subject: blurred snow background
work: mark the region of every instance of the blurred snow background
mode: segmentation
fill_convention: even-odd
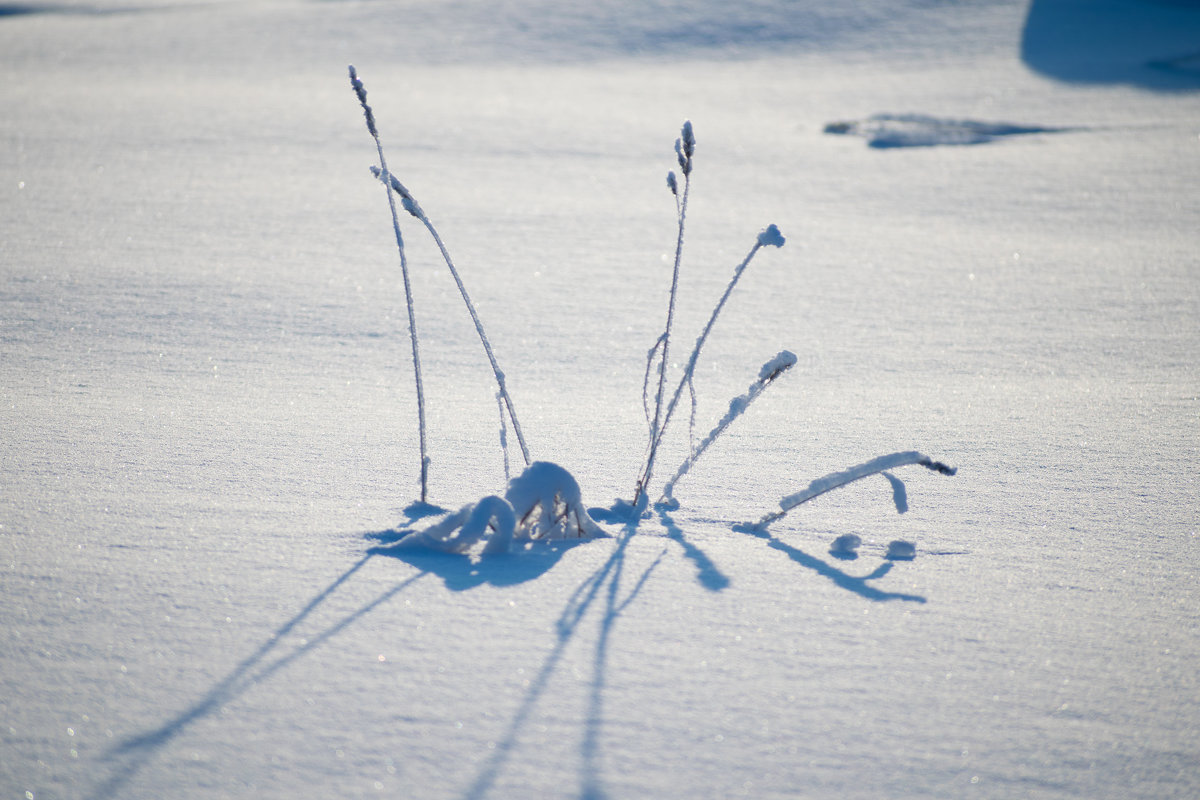
[[[1200,10],[1195,3],[1122,0],[949,3],[481,2],[279,2],[0,4],[0,612],[0,789],[14,797],[947,797],[1191,797],[1200,789],[1197,605],[1200,93]],[[685,350],[760,228],[776,222],[789,242],[755,259],[707,346],[697,373],[702,433],[780,348],[800,359],[675,488],[681,509],[642,523],[636,535],[471,565],[449,558],[363,557],[408,522],[403,510],[417,494],[416,437],[403,298],[387,209],[368,168],[375,155],[344,70],[360,68],[393,166],[440,228],[488,327],[535,456],[570,468],[593,506],[631,495],[646,438],[640,396],[644,355],[662,326],[675,218],[664,180],[680,122],[692,118],[699,139],[675,353]],[[431,499],[449,509],[504,488],[491,376],[453,284],[428,241],[408,229],[431,415]],[[813,479],[882,454],[914,447],[961,467],[956,478],[903,470],[911,511],[897,516],[883,478],[842,489],[791,513],[765,540],[734,531]],[[877,148],[824,127],[883,114],[1067,129],[960,146]],[[828,553],[843,534],[862,536],[856,561]],[[913,562],[883,560],[893,539],[917,543]],[[659,457],[663,476],[687,453],[679,437]]]

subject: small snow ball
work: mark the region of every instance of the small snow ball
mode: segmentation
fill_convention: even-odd
[[[885,558],[892,560],[914,560],[916,553],[916,547],[914,543],[902,540],[895,540],[889,543]]]
[[[857,549],[862,543],[861,537],[855,534],[844,534],[837,537],[832,544],[829,551],[831,555],[837,558],[845,560],[852,560],[857,558]]]

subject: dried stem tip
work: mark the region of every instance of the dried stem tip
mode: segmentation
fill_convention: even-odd
[[[695,139],[691,122],[689,120],[684,122],[682,129],[682,142],[684,154],[689,158],[694,154],[695,146]]]
[[[373,113],[367,102],[366,91],[363,83],[358,77],[357,71],[353,65],[349,65],[348,69],[352,87],[360,103],[363,108],[369,133],[374,137],[378,138],[378,134]]]
[[[688,176],[692,170],[692,158],[694,154],[696,144],[691,122],[686,120],[681,131],[681,137],[676,139],[675,148],[679,165],[683,174]]]

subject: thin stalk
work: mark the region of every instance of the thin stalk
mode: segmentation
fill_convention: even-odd
[[[693,382],[696,365],[701,351],[717,320],[742,275],[759,250],[766,246],[782,247],[786,241],[776,226],[772,224],[759,233],[755,243],[747,255],[735,268],[733,276],[712,312],[690,355],[682,376],[667,407],[661,426],[657,428],[656,441],[652,443],[651,453],[656,450],[668,427],[685,388],[689,389],[693,402],[693,426],[695,397]],[[641,488],[645,489],[651,478],[653,467],[653,455],[644,470]]]
[[[699,445],[693,449],[664,487],[661,501],[670,505],[674,502],[673,493],[674,487],[718,437],[778,378],[796,364],[796,356],[789,351],[784,350],[763,365],[758,377],[745,394],[735,397],[730,403],[729,410],[725,415]]]
[[[502,451],[505,481],[506,485],[511,479],[511,475],[507,434],[507,428],[505,422],[505,410],[501,396],[498,392],[496,398],[498,407],[500,422],[500,443]]]
[[[504,372],[500,370],[493,350],[473,303],[442,239],[430,220],[412,195],[394,175],[388,175],[386,180],[379,170],[372,166],[372,172],[390,187],[389,196],[392,190],[401,197],[404,209],[423,224],[435,242],[456,284],[473,322],[478,335],[484,348],[498,385],[499,394],[508,413],[526,465],[531,464],[531,458],[515,410],[512,399],[507,390]]]
[[[660,439],[664,435],[682,395],[684,388],[691,385],[696,365],[702,348],[715,324],[717,319],[743,272],[763,244],[757,241],[746,257],[736,268],[733,277],[712,312],[690,355],[682,377],[674,392],[666,411],[662,426],[658,433]],[[648,482],[650,477],[649,472],[646,477]]]
[[[651,438],[646,461],[635,489],[633,504],[636,508],[646,490],[653,470],[653,465],[661,438],[661,424],[665,391],[666,373],[669,362],[670,333],[672,329],[675,311],[688,199],[690,188],[691,158],[689,154],[684,171],[684,183],[683,192],[678,204],[678,229],[672,281],[669,297],[667,320],[662,340],[659,378],[656,395],[655,412],[651,428]]]
[[[424,225],[435,241],[448,267],[465,303],[487,356],[498,385],[498,391],[506,408],[526,466],[531,465],[531,457],[519,422],[516,415],[512,399],[506,387],[505,375],[500,369],[490,342],[487,337],[480,319],[455,266],[439,234],[419,206],[413,203],[418,213],[418,218]]]
[[[427,452],[427,442],[424,394],[414,304],[406,256],[395,202],[385,180],[385,188],[400,258],[409,324],[417,399],[419,434],[421,503],[427,502],[428,469],[430,461]],[[376,144],[381,174],[390,176],[372,108],[367,103],[365,87],[358,77],[354,65],[349,65],[349,74],[352,87],[364,111],[368,130]]]

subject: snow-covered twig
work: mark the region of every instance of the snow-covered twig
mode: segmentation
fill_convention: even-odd
[[[915,451],[903,451],[879,457],[850,468],[844,471],[832,473],[811,482],[809,486],[802,491],[786,496],[780,500],[780,511],[766,515],[757,522],[746,526],[750,530],[764,531],[769,525],[785,516],[790,510],[816,497],[866,477],[889,470],[908,465],[919,465],[941,474],[950,476],[956,473],[956,469]]]
[[[417,399],[420,457],[420,499],[423,504],[427,499],[428,470],[430,462],[427,452],[427,442],[424,394],[419,353],[419,344],[413,299],[404,245],[394,200],[390,189],[386,191],[400,258],[409,324]],[[366,90],[354,66],[350,65],[348,69],[352,87],[364,111],[368,130],[375,142],[380,163],[376,173],[391,178],[378,132],[373,112],[367,101]]]
[[[751,385],[746,393],[733,399],[726,414],[706,437],[691,453],[664,487],[661,501],[670,505],[674,504],[673,491],[674,486],[689,470],[710,445],[726,430],[771,383],[796,363],[796,356],[789,351],[784,350],[763,365],[755,382]]]

